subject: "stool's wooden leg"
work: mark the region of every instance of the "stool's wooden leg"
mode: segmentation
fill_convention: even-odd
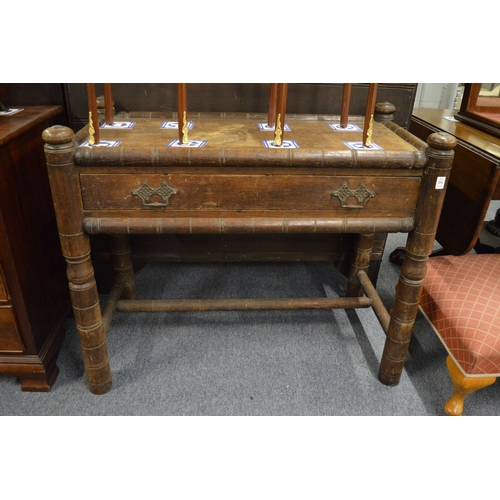
[[[363,290],[358,279],[357,275],[360,270],[367,272],[369,267],[372,252],[374,236],[374,232],[370,234],[361,234],[357,235],[354,251],[354,255],[350,267],[346,295],[349,297],[359,297],[363,295]]]
[[[451,357],[447,355],[446,362],[454,390],[452,397],[448,400],[444,406],[446,413],[451,416],[458,416],[462,415],[464,402],[465,398],[470,394],[478,390],[493,384],[496,380],[496,377],[489,376],[487,377],[465,377]]]
[[[136,292],[134,278],[133,264],[131,256],[130,241],[129,235],[125,234],[111,235],[112,247],[112,257],[114,270],[116,274],[123,273],[126,275],[123,292],[121,298],[126,299],[136,299]]]
[[[71,300],[89,387],[92,393],[101,394],[109,391],[112,383],[107,350],[105,333],[103,327],[97,287],[94,277],[94,271],[90,258],[90,244],[88,236],[83,230],[83,207],[78,174],[73,161],[74,149],[73,130],[62,126],[53,126],[43,132],[47,165],[62,251],[67,263],[67,273]]]

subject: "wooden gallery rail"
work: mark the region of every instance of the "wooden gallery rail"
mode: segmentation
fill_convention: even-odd
[[[432,251],[435,233],[453,159],[454,137],[444,134],[432,134],[426,144],[389,120],[381,106],[373,127],[370,147],[352,148],[345,144],[362,141],[363,117],[348,117],[355,130],[336,130],[329,125],[340,123],[340,116],[287,115],[287,138],[296,142],[297,148],[263,148],[263,140],[271,138],[257,126],[268,119],[267,115],[189,113],[194,125],[189,131],[189,140],[207,141],[204,147],[167,147],[178,137],[178,130],[162,128],[163,121],[178,117],[151,113],[146,117],[128,117],[136,122],[133,129],[100,128],[100,141],[120,140],[118,147],[98,147],[85,144],[88,132],[85,128],[76,135],[67,127],[57,126],[44,130],[45,151],[62,250],[67,262],[67,273],[76,323],[89,386],[93,393],[102,394],[110,390],[112,382],[105,337],[115,311],[187,311],[373,307],[386,333],[386,341],[379,372],[380,382],[393,386],[399,382],[416,315],[428,257]],[[168,234],[358,233],[349,275],[346,298],[203,300],[136,300],[129,234]],[[374,233],[408,232],[407,254],[396,289],[394,305],[390,313],[386,311],[367,275]],[[111,234],[113,262],[116,278],[105,307],[101,313],[90,255],[90,234]]]

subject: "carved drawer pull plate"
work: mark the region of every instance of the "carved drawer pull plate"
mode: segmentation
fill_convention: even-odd
[[[144,206],[153,206],[151,207],[167,206],[169,203],[169,197],[177,193],[177,189],[170,187],[165,180],[162,180],[158,188],[153,188],[149,185],[148,181],[144,181],[141,187],[135,190],[132,190],[132,195],[138,196],[142,201]],[[153,202],[149,200],[155,195],[159,196],[164,202]]]
[[[340,201],[342,207],[347,208],[364,208],[367,201],[375,196],[375,192],[368,190],[364,182],[361,182],[358,188],[355,191],[348,187],[347,182],[344,182],[339,190],[330,192],[331,196],[337,197]],[[351,205],[347,204],[347,200],[351,197],[355,197],[359,205]]]

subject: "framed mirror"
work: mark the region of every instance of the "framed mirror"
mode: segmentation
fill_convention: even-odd
[[[456,118],[461,121],[494,135],[500,137],[500,83],[466,83],[461,106]]]

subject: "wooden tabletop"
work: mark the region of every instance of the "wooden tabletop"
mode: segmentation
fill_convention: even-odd
[[[439,129],[454,135],[456,138],[465,142],[500,159],[500,138],[494,136],[471,126],[463,122],[451,121],[444,117],[455,117],[455,110],[423,109],[414,109],[412,115],[417,118]]]
[[[177,128],[161,129],[164,118],[136,118],[133,129],[101,129],[100,141],[121,141],[117,147],[106,147],[86,146],[77,148],[75,160],[81,166],[143,165],[212,165],[227,166],[231,165],[293,167],[308,165],[322,167],[372,167],[375,163],[379,168],[406,169],[422,168],[425,164],[425,153],[418,147],[407,141],[381,123],[373,123],[372,145],[378,145],[382,149],[351,149],[344,141],[361,143],[363,121],[359,121],[360,131],[336,131],[329,126],[336,120],[324,120],[320,114],[314,119],[305,119],[300,114],[286,119],[291,131],[285,132],[285,140],[297,141],[299,148],[284,148],[264,147],[263,140],[273,141],[273,131],[259,131],[260,120],[250,116],[246,118],[232,117],[227,114],[209,117],[190,115],[189,120],[194,122],[194,126],[189,132],[189,140],[208,141],[204,147],[168,147],[170,143],[177,140]],[[88,138],[88,132],[84,129],[77,134],[80,145]]]
[[[203,119],[188,118],[194,122],[194,126],[189,132],[189,140],[208,141],[204,147],[173,147],[168,145],[177,139],[177,129],[161,129],[162,120],[157,118],[138,118],[133,129],[101,129],[100,141],[122,141],[115,147],[82,146],[76,148],[75,161],[78,166],[112,167],[117,166],[177,166],[252,167],[281,168],[287,167],[322,168],[364,168],[395,169],[408,172],[425,167],[426,162],[425,143],[417,139],[411,143],[403,138],[409,133],[402,128],[402,137],[379,122],[373,125],[372,146],[378,145],[382,148],[352,149],[343,141],[362,143],[362,130],[350,132],[332,130],[327,121],[319,120],[286,120],[292,130],[285,133],[285,139],[298,142],[299,148],[282,147],[276,148],[263,146],[262,140],[273,141],[273,131],[259,131],[257,119]],[[83,128],[77,135],[76,142],[83,145],[89,133]]]
[[[12,109],[21,109],[21,111],[11,115],[0,115],[0,146],[8,142],[18,135],[23,133],[39,123],[47,120],[57,115],[63,111],[63,106],[11,106]]]
[[[225,113],[223,118],[220,113],[214,114],[205,113],[198,117],[192,115],[187,118],[195,124],[188,134],[190,140],[208,141],[204,148],[265,148],[261,140],[273,140],[274,135],[273,131],[265,131],[259,130],[259,123],[264,121],[250,117],[244,119],[234,118]],[[302,119],[292,115],[285,120],[292,130],[284,132],[285,140],[296,141],[301,149],[349,150],[348,146],[343,141],[362,141],[362,134],[363,122],[359,117],[351,119],[349,123],[358,125],[360,131],[335,131],[330,127],[330,123],[339,123],[338,119],[327,120],[320,116],[316,115],[315,119],[306,115],[310,119]],[[101,140],[122,140],[121,146],[127,148],[164,147],[177,138],[177,129],[162,129],[161,124],[169,120],[153,117],[151,118],[125,119],[136,123],[132,129],[101,129]],[[373,142],[387,151],[416,151],[414,147],[381,124],[375,122],[373,133]]]

